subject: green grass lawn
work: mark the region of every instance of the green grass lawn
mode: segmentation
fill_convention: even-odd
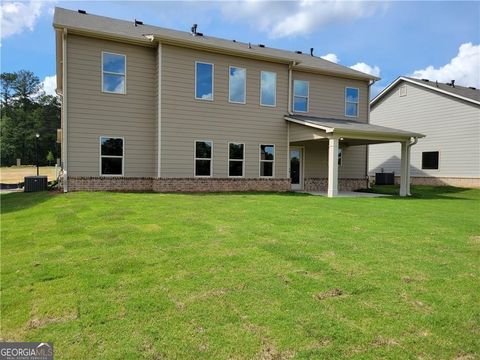
[[[17,193],[2,195],[1,252],[1,339],[11,341],[53,341],[57,359],[284,359],[341,358],[364,359],[477,359],[480,355],[480,191],[452,188],[413,187],[415,198],[335,198],[288,194],[220,194],[200,195],[100,193]]]

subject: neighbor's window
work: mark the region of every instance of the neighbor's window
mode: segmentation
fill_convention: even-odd
[[[242,177],[244,170],[244,157],[245,151],[244,153],[245,148],[244,144],[238,143],[229,143],[229,177]]]
[[[211,176],[212,172],[212,153],[213,143],[210,141],[195,141],[195,176]]]
[[[100,140],[101,168],[101,176],[116,176],[123,176],[124,141],[123,138],[101,137]]]
[[[260,145],[260,177],[274,177],[274,171],[275,149],[275,145]]]
[[[434,151],[430,152],[422,152],[422,169],[435,169],[435,170],[439,168],[439,152],[437,151]]]
[[[123,94],[127,93],[126,92],[126,56],[124,55],[105,52],[102,52],[102,88],[103,92]]]
[[[294,80],[293,104],[293,111],[298,112],[308,112],[309,103],[309,82],[301,80]]]
[[[246,104],[246,69],[231,66],[229,69],[229,101],[235,103],[239,103]]]
[[[213,100],[214,79],[213,71],[214,67],[213,64],[199,62],[195,62],[195,79],[196,83],[195,92],[195,99],[204,100]]]
[[[276,107],[276,72],[261,71],[261,87],[260,100],[260,104],[264,106],[269,106]]]
[[[343,151],[342,149],[338,149],[338,166],[342,166],[343,158]]]
[[[345,115],[351,117],[357,117],[358,115],[359,90],[358,88],[351,88],[347,87],[345,90]]]

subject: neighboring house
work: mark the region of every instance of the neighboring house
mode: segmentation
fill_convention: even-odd
[[[64,190],[185,191],[284,191],[290,190],[325,191],[332,197],[340,190],[350,190],[365,187],[367,175],[367,144],[379,142],[402,142],[406,161],[411,138],[423,135],[368,124],[370,84],[378,78],[324,60],[310,54],[273,49],[266,46],[216,38],[198,32],[195,25],[189,33],[145,25],[138,21],[124,21],[56,8],[54,19],[57,54],[57,92],[62,98],[62,157]],[[406,165],[400,193],[408,194]]]
[[[371,101],[371,122],[383,126],[404,127],[427,135],[412,149],[410,170],[413,184],[448,185],[467,187],[480,187],[480,90],[456,85],[454,82],[445,84],[425,79],[421,80],[405,77],[400,77]],[[394,144],[372,145],[369,150],[369,172],[371,176],[378,172],[391,172],[400,173],[400,148]]]

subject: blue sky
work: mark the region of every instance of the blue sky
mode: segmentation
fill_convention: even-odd
[[[281,1],[215,1],[178,2],[156,1],[141,2],[117,1],[84,1],[80,2],[52,1],[2,1],[1,71],[31,70],[45,82],[46,89],[51,93],[54,83],[55,61],[54,33],[52,28],[53,8],[57,6],[72,9],[83,9],[90,13],[130,20],[136,18],[150,24],[188,31],[193,23],[198,23],[198,30],[205,34],[248,42],[265,44],[271,47],[308,52],[312,46],[315,50],[315,54],[357,69],[379,75],[383,79],[374,86],[374,93],[379,91],[400,75],[414,75],[444,82],[455,79],[458,84],[480,87],[480,2],[398,2],[331,1],[325,2],[306,0],[293,2]]]

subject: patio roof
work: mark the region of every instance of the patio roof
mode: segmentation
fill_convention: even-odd
[[[299,115],[286,115],[285,120],[294,123],[302,125],[316,129],[323,130],[326,134],[352,138],[365,139],[395,141],[404,141],[410,138],[422,138],[426,136],[419,133],[392,128],[349,120]]]

